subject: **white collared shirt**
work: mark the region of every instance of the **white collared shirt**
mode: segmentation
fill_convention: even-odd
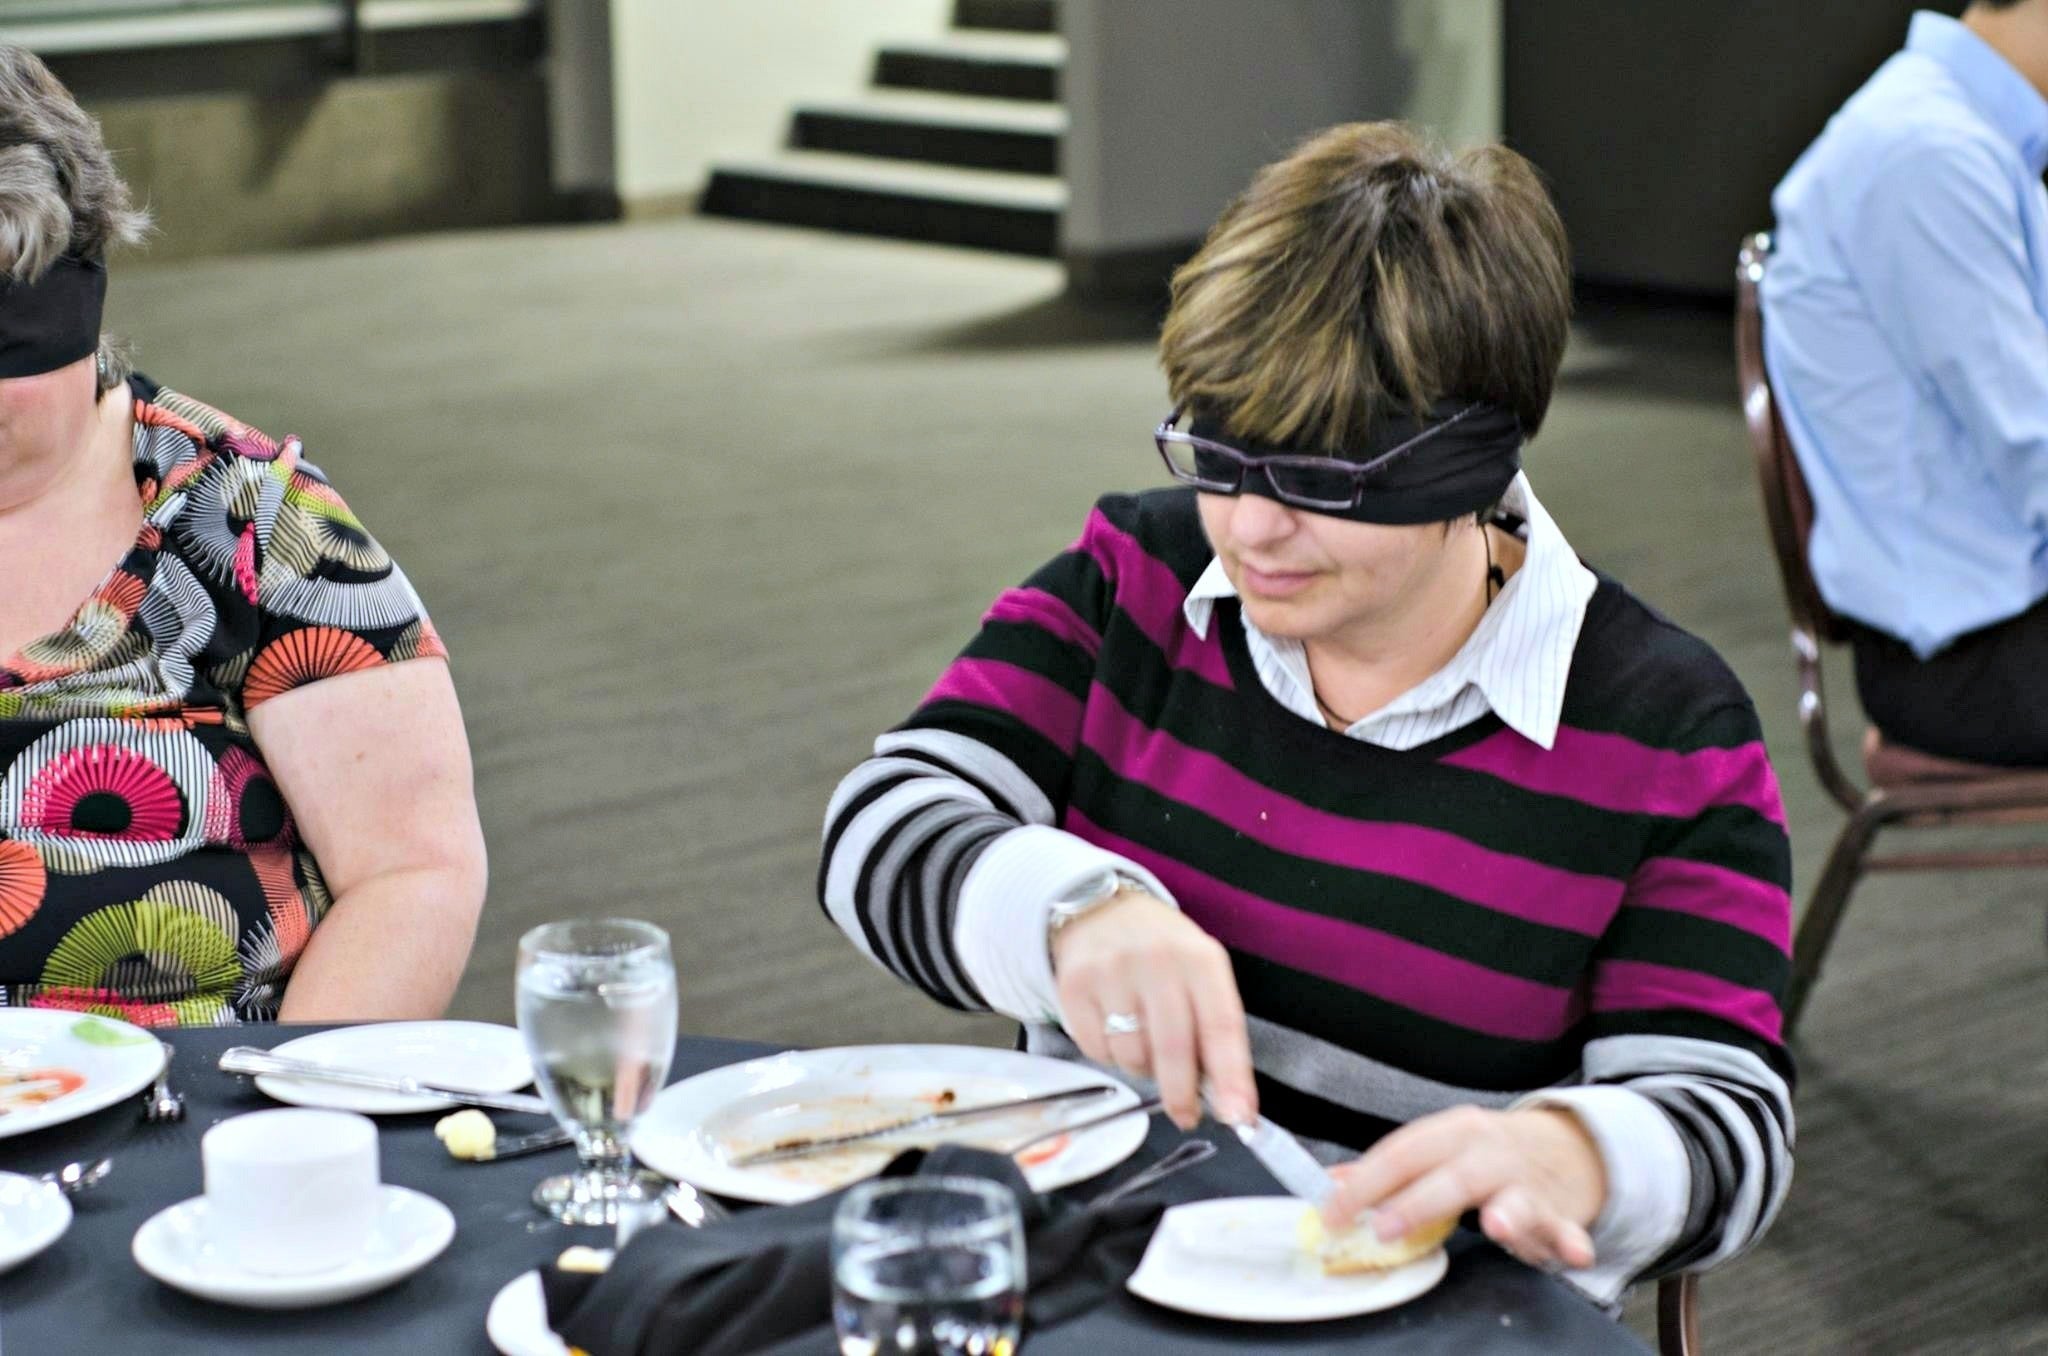
[[[1471,636],[1444,667],[1344,731],[1348,736],[1398,751],[1413,748],[1468,725],[1491,710],[1511,728],[1547,750],[1555,743],[1572,654],[1597,579],[1578,557],[1533,492],[1525,474],[1518,474],[1502,498],[1502,509],[1526,520],[1525,561],[1489,606]],[[1263,685],[1276,700],[1303,719],[1322,725],[1304,647],[1298,640],[1267,636],[1241,613],[1249,651]],[[1183,603],[1188,626],[1206,639],[1216,600],[1237,596],[1219,560],[1212,560]]]

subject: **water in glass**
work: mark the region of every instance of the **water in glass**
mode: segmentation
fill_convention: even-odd
[[[999,1185],[970,1179],[906,1179],[858,1187],[841,1206],[834,1233],[834,1315],[842,1356],[1008,1356],[1017,1350],[1025,1307],[1025,1251],[1014,1199]]]
[[[517,980],[517,1020],[536,1073],[536,1083],[559,1121],[575,1133],[583,1170],[569,1177],[548,1179],[536,1192],[536,1201],[566,1223],[615,1223],[619,1196],[634,1192],[625,1135],[664,1084],[676,1037],[676,983],[666,934],[651,925],[617,920],[577,920],[536,929],[522,940]]]

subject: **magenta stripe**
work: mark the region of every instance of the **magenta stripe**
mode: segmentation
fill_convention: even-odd
[[[1566,1033],[1581,1016],[1573,992],[1508,975],[1369,927],[1298,910],[1238,889],[1166,856],[1104,830],[1070,807],[1063,825],[1069,832],[1148,867],[1170,889],[1186,914],[1227,947],[1339,983],[1439,1020],[1501,1038],[1530,1041],[1554,1040]]]
[[[1591,989],[1591,1010],[1601,1012],[1679,1009],[1701,1013],[1748,1031],[1771,1043],[1780,1040],[1781,1018],[1779,1007],[1769,994],[1701,973],[1642,961],[1611,961],[1597,967]]]
[[[1620,880],[1572,872],[1480,846],[1447,831],[1403,823],[1356,819],[1312,807],[1268,788],[1215,755],[1192,748],[1128,715],[1108,691],[1097,691],[1085,715],[1081,739],[1121,777],[1198,810],[1259,843],[1289,855],[1410,881],[1520,919],[1592,936],[1603,934],[1621,901],[1624,887]]]
[[[1763,746],[1754,742],[1730,749],[1710,748],[1684,753],[1656,749],[1619,735],[1560,727],[1554,747],[1547,751],[1513,730],[1504,730],[1441,759],[1446,764],[1489,774],[1536,793],[1563,797],[1617,812],[1692,818],[1717,805],[1746,806],[1782,828],[1786,822],[1779,791]]]
[[[1219,628],[1211,627],[1206,638],[1199,637],[1187,626],[1183,609],[1188,591],[1168,565],[1147,553],[1134,537],[1113,525],[1099,510],[1094,510],[1073,549],[1091,555],[1111,585],[1116,603],[1165,655],[1170,666],[1189,671],[1216,686],[1227,689],[1235,687],[1221,645]]]
[[[1040,589],[1021,587],[1005,590],[991,605],[982,618],[983,625],[992,622],[1025,624],[1035,626],[1084,651],[1092,661],[1100,651],[1101,638],[1094,628],[1082,619],[1065,600]]]
[[[1032,671],[1000,660],[965,658],[954,661],[926,696],[925,704],[943,700],[956,700],[995,709],[1016,717],[1063,750],[1072,752],[1081,715],[1081,701],[1056,683]]]
[[[1630,880],[1623,906],[1667,910],[1703,918],[1749,932],[1789,955],[1791,907],[1788,891],[1737,871],[1717,865],[1673,858],[1654,858],[1640,865]]]

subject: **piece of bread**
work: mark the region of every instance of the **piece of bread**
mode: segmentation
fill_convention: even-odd
[[[1317,1258],[1325,1275],[1340,1275],[1392,1270],[1420,1259],[1440,1247],[1457,1225],[1454,1217],[1420,1225],[1395,1241],[1382,1241],[1374,1232],[1369,1211],[1350,1228],[1333,1236],[1325,1230],[1319,1211],[1311,1206],[1304,1214],[1298,1229],[1298,1240],[1303,1251]]]

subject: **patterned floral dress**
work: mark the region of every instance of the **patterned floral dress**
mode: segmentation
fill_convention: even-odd
[[[446,652],[408,581],[291,437],[280,443],[218,411],[138,377],[132,456],[145,519],[135,544],[63,629],[0,659],[0,1003],[98,1012],[149,1025],[225,1024],[275,1018],[291,969],[330,902],[324,882],[248,730],[247,712],[283,692],[330,676]]]

